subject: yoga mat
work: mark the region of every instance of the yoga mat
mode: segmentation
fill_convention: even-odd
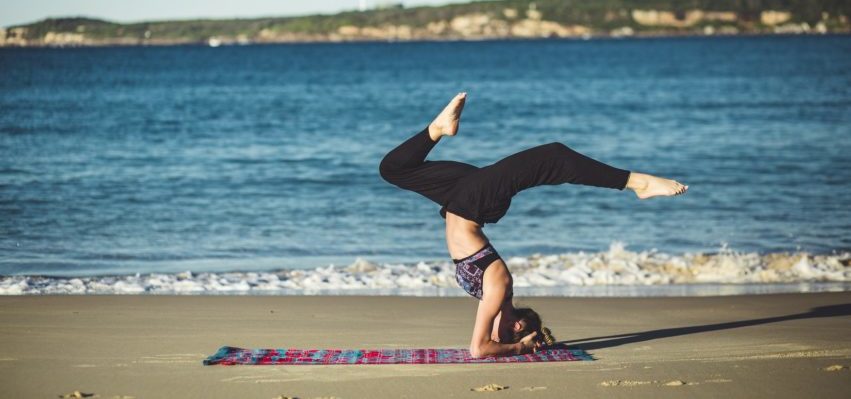
[[[532,354],[504,356],[492,356],[477,358],[472,357],[467,349],[453,349],[449,348],[433,349],[247,349],[227,346],[223,346],[217,352],[203,361],[203,365],[316,365],[339,364],[433,364],[539,362],[593,360],[592,356],[580,349],[570,349],[564,346],[541,349]]]

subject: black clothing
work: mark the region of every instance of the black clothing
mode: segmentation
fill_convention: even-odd
[[[480,168],[460,162],[450,161],[425,161],[426,157],[436,143],[430,139],[427,128],[413,136],[388,153],[381,162],[379,169],[381,176],[387,181],[401,188],[416,192],[441,205],[440,213],[443,218],[448,211],[479,224],[496,223],[508,210],[513,196],[522,190],[541,185],[555,185],[568,183],[611,188],[621,190],[625,188],[630,172],[607,165],[579,153],[558,142],[538,146],[511,155],[491,165]]]

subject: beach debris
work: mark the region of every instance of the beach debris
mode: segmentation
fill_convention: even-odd
[[[473,388],[471,388],[471,391],[482,392],[490,392],[504,390],[509,388],[508,386],[504,386],[497,384],[492,383],[484,386]]]
[[[599,384],[606,387],[615,386],[628,386],[626,387],[645,385],[656,384],[659,382],[655,380],[651,381],[620,380],[607,380],[609,381],[604,381]]]
[[[75,399],[80,398],[85,398],[94,397],[97,395],[93,393],[84,393],[80,391],[75,391],[69,394],[59,395],[60,398],[71,398]]]
[[[828,372],[845,370],[849,369],[849,366],[841,365],[840,364],[836,364],[836,365],[827,366],[822,369],[824,371],[830,371]]]
[[[525,387],[521,388],[521,390],[528,391],[534,391],[545,390],[548,388],[545,386],[527,386],[529,387]]]
[[[687,383],[681,380],[673,380],[663,384],[666,386],[682,386],[687,384]]]

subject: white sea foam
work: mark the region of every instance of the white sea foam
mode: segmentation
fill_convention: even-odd
[[[514,279],[515,292],[521,295],[634,295],[658,293],[670,295],[689,295],[757,292],[776,292],[851,289],[851,252],[817,255],[802,252],[761,254],[736,252],[726,249],[711,254],[695,253],[676,255],[654,251],[635,252],[626,250],[622,244],[614,243],[607,252],[591,253],[580,252],[548,255],[537,254],[505,259]],[[384,294],[449,296],[466,295],[455,282],[454,265],[447,261],[425,261],[414,264],[376,264],[360,258],[350,265],[260,272],[186,272],[171,274],[156,273],[129,275],[80,277],[0,276],[0,295],[39,294],[264,294],[347,294],[380,295]],[[730,290],[730,285],[748,288]],[[826,284],[822,288],[813,289],[814,285]],[[704,287],[697,290],[680,287]]]

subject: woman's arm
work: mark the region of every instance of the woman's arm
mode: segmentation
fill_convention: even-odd
[[[505,298],[506,289],[511,281],[507,273],[498,273],[494,271],[484,279],[483,294],[482,299],[479,303],[470,349],[471,355],[475,357],[481,357],[493,355],[513,355],[523,353],[524,349],[521,343],[503,344],[490,339],[494,321]],[[486,273],[499,268],[489,267]]]

